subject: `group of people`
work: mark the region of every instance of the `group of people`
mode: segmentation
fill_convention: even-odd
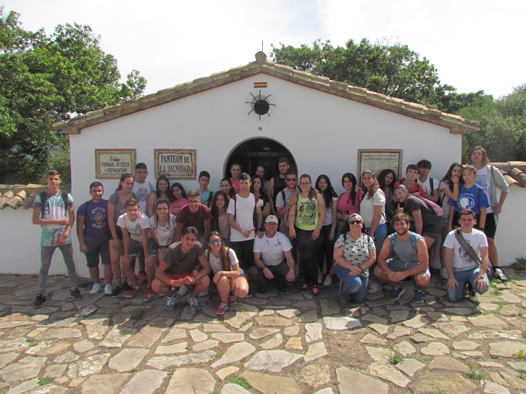
[[[145,283],[147,296],[167,295],[166,310],[171,310],[179,298],[185,296],[193,310],[199,310],[199,295],[207,292],[212,281],[222,299],[215,313],[222,314],[240,298],[251,296],[256,290],[264,294],[273,281],[279,293],[288,293],[288,283],[302,279],[301,292],[311,291],[314,298],[319,298],[321,284],[331,286],[335,274],[341,282],[339,302],[343,306],[364,301],[368,292],[381,291],[383,283],[391,285],[391,299],[396,300],[404,293],[403,280],[415,280],[414,302],[423,303],[423,292],[431,277],[430,267],[435,251],[439,250],[442,266],[439,273],[447,282],[447,296],[452,301],[459,301],[466,287],[472,302],[489,287],[487,269],[492,265],[494,274],[504,281],[508,279],[500,268],[495,237],[499,214],[509,189],[502,174],[489,163],[486,151],[480,146],[470,152],[467,165],[453,163],[441,182],[429,177],[431,163],[426,160],[407,167],[404,178],[398,179],[393,170],[387,169],[380,172],[363,171],[360,186],[354,174],[344,173],[340,182],[346,191],[338,197],[328,176],[320,175],[313,184],[311,176],[292,170],[288,158],[278,159],[278,176],[265,180],[266,166],[258,166],[255,175],[249,176],[237,162],[230,167],[231,178],[222,178],[218,192],[209,191],[210,174],[203,170],[198,177],[199,188],[187,192],[180,183],[171,184],[166,176],[158,177],[155,188],[147,181],[148,171],[144,163],[136,164],[135,174],[122,174],[118,187],[108,200],[102,199],[104,191],[102,183],[94,181],[90,186],[90,199],[77,209],[77,233],[81,252],[85,254],[93,286],[90,293],[95,294],[102,290],[99,278],[99,258],[104,268],[105,295],[135,297]],[[34,200],[33,223],[42,226],[40,282],[35,307],[41,307],[46,301],[46,280],[54,249],[60,247],[67,265],[72,297],[80,299],[71,244],[71,232],[75,219],[72,196],[59,190],[60,176],[56,171],[49,171],[46,181],[47,189]]]

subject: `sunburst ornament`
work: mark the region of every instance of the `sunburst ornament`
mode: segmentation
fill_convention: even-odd
[[[270,116],[269,112],[270,106],[275,106],[275,104],[270,104],[267,99],[272,95],[263,96],[261,93],[261,90],[259,90],[259,94],[255,97],[251,92],[250,94],[252,97],[252,101],[246,102],[245,103],[251,104],[252,108],[248,114],[250,115],[254,111],[259,117],[261,120],[261,116],[266,114]]]

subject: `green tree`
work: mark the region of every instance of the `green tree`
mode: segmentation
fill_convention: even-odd
[[[24,30],[19,21],[19,14],[11,11],[6,17],[0,8],[0,183],[21,182],[39,182],[49,167],[50,149],[61,145],[67,153],[67,138],[52,131],[51,125],[55,122],[141,96],[146,86],[146,81],[135,69],[128,75],[126,83],[122,83],[116,60],[112,55],[104,53],[99,45],[99,40],[88,26],[66,24],[57,26],[53,34],[48,36],[43,29],[36,32]]]

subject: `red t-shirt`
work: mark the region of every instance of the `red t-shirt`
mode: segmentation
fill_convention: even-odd
[[[408,187],[408,191],[410,194],[413,193],[418,192],[420,196],[421,197],[425,198],[426,196],[424,188],[417,183],[416,181],[411,187]],[[400,184],[406,185],[406,181],[404,180],[400,181],[398,181],[395,183],[395,187],[399,185]]]
[[[195,213],[190,212],[188,205],[181,208],[179,212],[176,217],[176,223],[183,223],[183,230],[187,227],[194,226],[198,231],[203,232],[204,230],[204,221],[210,221],[212,217],[210,211],[205,205],[201,204],[199,210]]]

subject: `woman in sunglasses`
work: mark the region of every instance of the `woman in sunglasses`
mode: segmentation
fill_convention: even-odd
[[[342,283],[341,290],[339,298],[340,306],[345,307],[349,306],[350,302],[355,303],[364,303],[367,294],[368,278],[369,274],[368,270],[376,260],[376,251],[375,244],[371,236],[367,234],[362,217],[359,214],[355,213],[349,216],[350,231],[341,235],[335,243],[334,252],[334,271]]]
[[[227,311],[229,306],[236,304],[238,298],[246,298],[249,288],[248,283],[241,270],[239,264],[236,254],[232,249],[226,247],[219,232],[213,230],[208,241],[208,248],[205,254],[207,258],[212,271],[212,279],[216,286],[221,299],[221,302],[216,310],[216,315],[222,315]]]

